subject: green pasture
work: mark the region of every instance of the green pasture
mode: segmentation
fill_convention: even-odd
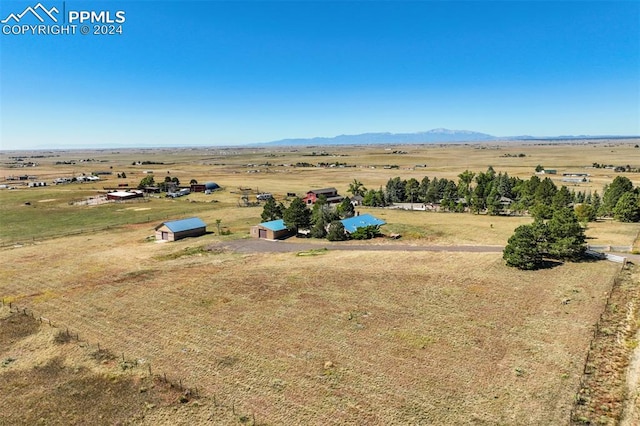
[[[223,227],[249,230],[248,226],[255,223],[260,219],[261,208],[244,208],[240,214],[230,214],[227,203],[219,202],[212,196],[198,201],[184,197],[176,199],[161,198],[149,198],[141,202],[110,203],[92,206],[74,205],[74,201],[88,198],[97,195],[97,191],[80,185],[69,184],[62,187],[28,188],[13,190],[1,190],[0,195],[0,244],[3,245],[107,229],[130,224],[149,223],[151,228],[163,221],[184,218],[197,215],[207,222],[211,231],[216,231],[216,220],[220,220]]]

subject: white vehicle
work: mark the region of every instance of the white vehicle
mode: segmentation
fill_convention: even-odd
[[[273,198],[272,194],[270,193],[261,193],[256,196],[256,198],[260,201],[265,201]]]

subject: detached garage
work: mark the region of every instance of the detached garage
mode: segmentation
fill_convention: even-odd
[[[287,238],[293,234],[284,224],[282,218],[277,220],[262,223],[251,228],[251,236],[255,238],[266,239],[273,239],[271,240]]]
[[[165,222],[159,225],[155,228],[157,241],[174,241],[188,237],[195,237],[203,235],[206,233],[206,225],[200,218],[194,218]]]

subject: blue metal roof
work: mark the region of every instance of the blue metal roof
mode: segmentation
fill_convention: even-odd
[[[204,227],[206,228],[206,224],[200,219],[196,217],[180,220],[165,222],[164,225],[168,227],[172,232],[180,232],[199,228]]]
[[[373,216],[369,214],[362,214],[364,215],[356,216],[341,220],[343,224],[346,231],[350,233],[355,232],[358,228],[373,225],[384,225],[386,222]]]
[[[279,220],[275,220],[261,223],[260,226],[261,226],[273,231],[279,231],[287,229],[287,228],[284,224],[283,219],[277,219]]]

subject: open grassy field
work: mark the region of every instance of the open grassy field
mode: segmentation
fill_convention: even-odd
[[[568,264],[540,272],[520,272],[504,266],[499,254],[331,252],[316,257],[275,254],[240,255],[220,253],[178,256],[193,241],[184,241],[171,245],[141,242],[145,231],[134,229],[111,236],[69,237],[69,248],[61,253],[55,240],[6,251],[2,279],[5,297],[79,331],[83,339],[134,359],[143,359],[156,369],[164,371],[245,414],[252,413],[265,424],[457,424],[466,423],[509,424],[562,424],[568,416],[593,324],[600,314],[616,265],[605,263]],[[209,418],[209,404],[193,413],[196,422]],[[16,368],[20,367],[21,353],[13,353]],[[567,297],[573,300],[568,306],[561,303]]]
[[[375,189],[392,177],[455,177],[464,170],[483,171],[489,166],[526,179],[537,164],[562,171],[582,170],[593,163],[626,164],[638,152],[633,143],[605,142],[583,145],[489,144],[445,146],[366,147],[317,147],[289,149],[208,149],[53,152],[28,171],[8,167],[8,153],[0,175],[33,174],[44,180],[101,170],[114,171],[103,182],[0,190],[0,232],[3,267],[0,271],[0,297],[79,334],[82,341],[55,346],[55,330],[29,329],[16,338],[0,335],[0,357],[14,359],[0,370],[0,382],[11,386],[13,406],[0,404],[14,424],[68,424],[72,423],[203,424],[350,424],[478,424],[531,425],[567,423],[591,338],[619,265],[605,262],[568,263],[532,273],[506,268],[500,253],[329,251],[303,257],[292,253],[237,253],[203,248],[225,239],[247,238],[250,226],[260,221],[261,207],[239,207],[240,187],[271,192],[280,200],[289,192],[303,193],[312,188],[335,186],[343,195],[354,178]],[[19,380],[42,369],[55,373],[61,365],[82,375],[93,387],[106,377],[137,390],[149,367],[200,391],[201,399],[177,405],[162,402],[176,397],[163,393],[146,395],[118,413],[96,411],[79,418],[81,407],[50,418],[37,409],[41,395]],[[499,217],[361,208],[387,221],[383,231],[402,233],[401,245],[504,245],[516,226],[532,221],[527,217]],[[150,168],[158,176],[177,176],[183,183],[215,181],[224,189],[211,195],[195,194],[174,200],[155,198],[143,203],[78,206],[69,203],[124,182],[134,187]],[[232,232],[226,237],[213,234],[162,245],[149,240],[155,226],[164,220],[198,215],[214,230],[217,218]],[[587,233],[592,244],[632,245],[640,226],[606,221],[590,224]],[[127,376],[115,376],[109,365],[85,361],[98,346],[141,363]],[[593,179],[584,187],[599,191],[616,176],[610,169],[588,169]],[[286,166],[305,161],[345,162],[356,167],[306,168]],[[66,383],[53,373],[38,384]],[[155,165],[131,165],[136,161],[163,162]],[[55,161],[96,160],[59,165]],[[626,173],[639,186],[640,175]],[[0,318],[10,318],[5,307]],[[124,172],[126,180],[113,175]]]

